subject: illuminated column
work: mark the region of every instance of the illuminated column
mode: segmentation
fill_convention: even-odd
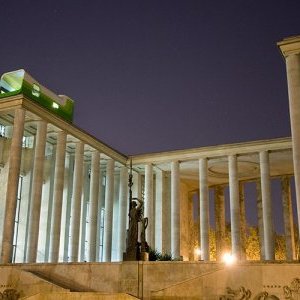
[[[151,248],[155,249],[154,230],[155,230],[154,223],[155,225],[154,213],[153,192],[153,168],[151,164],[147,164],[145,167],[145,217],[148,217],[148,226],[146,232],[146,240]]]
[[[170,177],[167,172],[157,169],[155,173],[155,184],[156,182],[155,191],[155,245],[156,249],[162,253],[170,253],[171,249],[170,248],[170,204],[170,186],[169,181]]]
[[[157,169],[155,173],[155,180],[156,184],[155,191],[155,245],[156,249],[162,253],[171,253],[171,212],[170,191],[171,193],[170,186],[170,173]]]
[[[104,231],[104,235],[103,250],[104,248],[103,254],[104,262],[111,262],[112,242],[113,217],[114,185],[114,167],[115,163],[114,160],[110,159],[108,161],[107,159],[106,174],[105,199],[105,208]]]
[[[266,151],[259,152],[260,162],[261,184],[262,200],[263,220],[264,238],[265,260],[274,260],[275,258],[274,240],[273,225],[272,207],[271,202],[270,176],[269,163],[269,153]]]
[[[224,187],[222,186],[217,186],[215,189],[215,213],[216,235],[216,258],[218,262],[222,259],[222,255],[224,250],[225,242],[225,206]]]
[[[76,143],[75,156],[74,174],[73,183],[73,194],[71,208],[71,222],[70,227],[71,225],[70,236],[70,243],[69,247],[70,251],[70,262],[77,262],[79,253],[79,241],[80,225],[81,207],[81,203],[83,184],[83,167],[84,149],[84,145],[81,141]]]
[[[285,59],[286,63],[287,76],[289,99],[290,121],[291,125],[292,141],[293,153],[294,175],[295,179],[296,199],[297,206],[298,228],[300,228],[300,36],[293,37],[287,38],[282,41],[278,43],[278,45]]]
[[[63,261],[68,263],[69,259],[70,246],[70,242],[69,235],[70,237],[71,211],[72,201],[73,187],[74,171],[73,173],[75,162],[75,156],[74,154],[71,154],[67,155],[67,190],[66,200],[65,219],[65,226],[63,242]]]
[[[174,256],[175,258],[179,258],[180,256],[180,183],[179,162],[174,160],[171,164],[171,252]]]
[[[201,254],[201,258],[205,261],[210,261],[209,242],[209,200],[208,181],[208,177],[207,158],[203,158],[199,160],[199,179],[200,201],[200,234]]]
[[[291,195],[290,178],[286,176],[281,178],[282,201],[283,207],[283,216],[284,222],[285,234],[286,252],[286,259],[290,261],[296,259],[295,252],[295,246],[294,225],[292,208]]]
[[[164,171],[158,170],[156,170],[155,175],[155,181],[156,185],[155,192],[156,190],[155,203],[155,246],[158,251],[162,252],[163,250],[162,243],[163,245],[162,237],[163,239],[163,205],[165,200],[164,189]]]
[[[258,179],[256,182],[256,187],[257,205],[257,209],[258,227],[259,240],[260,248],[260,260],[264,260],[265,259],[264,242],[263,222],[262,201],[261,184],[261,183],[260,179],[259,181]]]
[[[43,175],[45,156],[45,150],[47,130],[47,123],[43,121],[39,121],[37,125],[36,141],[34,157],[33,169],[32,190],[32,194],[29,213],[28,237],[27,252],[26,258],[27,262],[36,262],[39,230],[40,216],[41,201],[43,181]]]
[[[244,184],[241,182],[239,182],[239,196],[240,216],[240,236],[241,242],[240,240],[241,246],[241,258],[242,260],[246,260],[246,242],[247,238],[246,231],[246,218],[245,205],[245,201]]]
[[[97,231],[97,227],[98,219],[97,221],[98,213],[99,190],[100,170],[100,153],[97,151],[93,151],[92,154],[91,162],[90,185],[90,195],[89,200],[90,198],[89,209],[89,262],[96,262],[96,251]]]
[[[11,263],[12,261],[13,240],[14,234],[15,217],[16,209],[16,202],[18,190],[18,186],[20,170],[22,149],[22,141],[24,129],[25,110],[19,108],[15,110],[13,130],[11,145],[9,153],[9,165],[7,181],[10,184],[7,184],[6,201],[4,218],[2,247],[1,254],[1,263]]]
[[[89,260],[89,247],[87,250],[86,243],[89,237],[88,227],[87,225],[87,221],[90,193],[90,174],[91,166],[90,162],[86,161],[84,161],[83,166],[83,180],[82,185],[83,185],[82,189],[81,208],[80,224],[79,243],[79,254],[78,261],[84,262]]]
[[[126,250],[126,218],[128,214],[129,207],[128,192],[128,171],[126,166],[122,166],[120,170],[120,175],[119,196],[119,224],[118,233],[118,242],[119,260],[122,261],[123,259],[123,254]]]
[[[65,157],[66,143],[66,132],[61,131],[57,134],[56,153],[55,166],[54,185],[53,208],[52,213],[52,217],[50,239],[50,262],[58,262],[60,241],[61,219],[64,182]]]
[[[232,254],[236,256],[240,260],[241,243],[240,245],[240,218],[239,195],[239,185],[238,181],[237,160],[237,155],[228,155],[229,178],[229,184],[230,204],[230,208],[231,228],[232,250]]]

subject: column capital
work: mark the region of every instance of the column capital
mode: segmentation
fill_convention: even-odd
[[[293,36],[286,38],[279,42],[277,44],[284,58],[288,57],[290,55],[299,54],[300,52],[300,35],[296,36]]]
[[[93,155],[93,153],[97,153],[101,154],[101,152],[100,151],[96,149],[93,149],[90,151]]]

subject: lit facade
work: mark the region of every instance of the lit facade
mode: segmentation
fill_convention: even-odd
[[[0,179],[1,202],[0,217],[0,233],[1,263],[22,262],[75,262],[122,261],[126,240],[126,227],[128,223],[128,183],[129,161],[132,160],[134,175],[133,197],[143,198],[145,203],[145,216],[149,218],[149,224],[146,232],[148,244],[159,251],[171,253],[174,257],[186,260],[195,260],[194,248],[201,247],[201,260],[210,261],[210,246],[209,231],[212,224],[210,206],[214,206],[214,224],[216,235],[216,256],[219,261],[224,251],[225,222],[230,220],[232,254],[240,260],[245,260],[246,215],[245,201],[251,201],[251,205],[256,207],[260,244],[261,260],[275,260],[274,219],[271,183],[276,180],[281,184],[282,211],[286,248],[286,260],[296,260],[296,249],[294,223],[300,224],[299,188],[299,117],[295,112],[300,111],[299,100],[300,65],[299,54],[299,37],[279,44],[287,61],[292,127],[292,138],[286,138],[140,155],[129,157],[109,147],[34,101],[24,94],[12,95],[0,100],[0,162],[1,166]],[[250,200],[245,196],[244,187],[249,184],[255,187],[256,193]],[[292,210],[293,185],[291,181],[295,181],[295,200],[297,215],[295,220]],[[224,218],[227,206],[230,218]]]

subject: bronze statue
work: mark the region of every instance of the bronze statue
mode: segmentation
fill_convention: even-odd
[[[129,226],[127,231],[126,252],[124,255],[124,260],[147,260],[148,254],[147,256],[148,248],[145,236],[145,231],[147,227],[148,223],[148,218],[143,218],[144,206],[144,201],[140,199],[132,197],[132,192],[131,188],[133,184],[132,179],[132,163],[130,163],[129,188]],[[140,229],[140,244],[139,241],[139,223],[141,224]]]

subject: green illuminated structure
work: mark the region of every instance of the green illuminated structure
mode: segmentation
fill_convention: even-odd
[[[13,95],[22,94],[26,97],[38,103],[42,106],[69,122],[72,122],[73,118],[73,114],[74,104],[73,100],[68,97],[64,95],[57,95],[45,87],[40,84],[24,70],[20,68],[20,70],[5,73],[1,76],[0,85],[0,98],[8,97]]]

